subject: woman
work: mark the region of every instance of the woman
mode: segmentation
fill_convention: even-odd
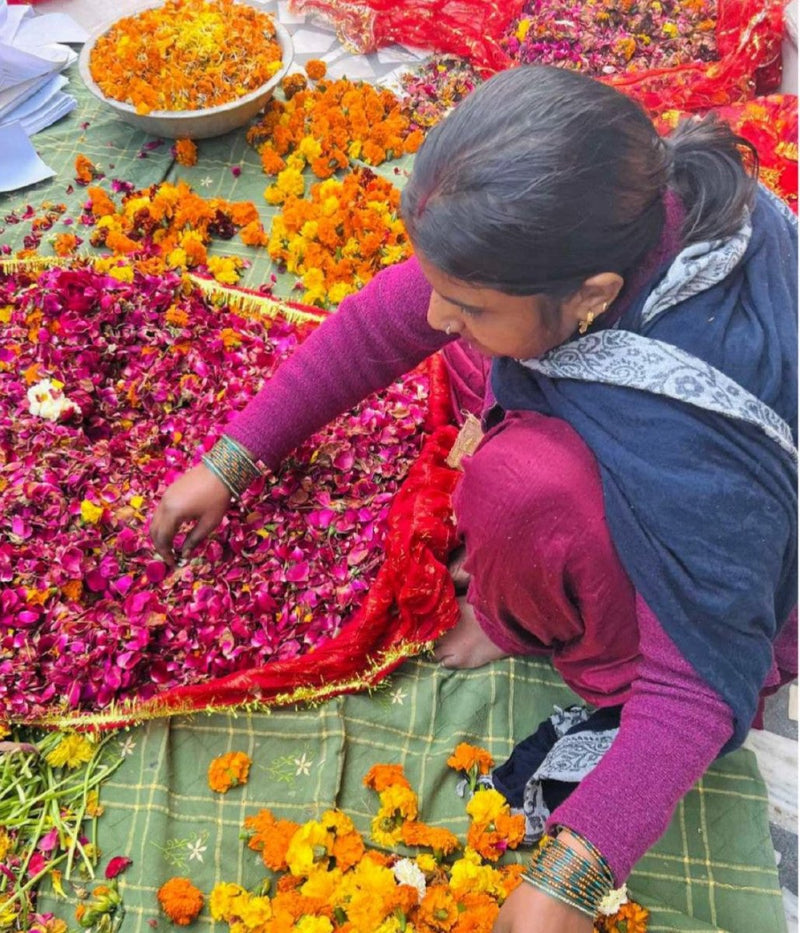
[[[598,901],[664,832],[677,803],[718,755],[739,745],[753,721],[761,691],[777,684],[796,593],[796,222],[747,170],[756,161],[753,149],[711,118],[689,122],[663,141],[637,105],[607,86],[569,71],[528,66],[497,75],[460,104],[424,141],[403,196],[402,213],[417,258],[385,271],[320,327],[230,425],[215,452],[169,487],[152,520],[152,539],[166,561],[174,562],[172,542],[182,522],[195,522],[181,550],[184,557],[219,523],[231,499],[257,475],[256,458],[271,468],[316,428],[433,353],[444,348],[458,408],[481,414],[484,436],[465,468],[453,503],[466,555],[460,574],[469,580],[460,621],[438,644],[438,657],[450,666],[476,666],[506,654],[548,653],[570,687],[599,710],[622,707],[619,728],[606,729],[602,758],[567,799],[544,816],[553,841],[536,854],[523,884],[502,907],[496,930],[589,933]]]

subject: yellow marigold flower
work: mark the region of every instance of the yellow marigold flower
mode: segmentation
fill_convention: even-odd
[[[467,804],[466,811],[476,823],[486,824],[493,823],[502,812],[507,811],[508,805],[504,796],[494,789],[489,788],[476,792]]]
[[[424,873],[429,874],[438,869],[438,863],[435,857],[431,854],[425,853],[421,853],[416,858],[416,862],[418,866]]]
[[[310,239],[316,238],[318,232],[319,224],[317,220],[306,220],[300,229],[300,233],[303,238]]]
[[[294,926],[292,929],[298,933],[332,933],[334,928],[330,919],[323,916],[321,917],[308,915],[304,915]]]
[[[238,257],[218,257],[212,256],[208,258],[208,269],[216,280],[223,284],[236,284],[239,279],[242,262]]]
[[[47,762],[53,767],[60,767],[65,766],[74,769],[91,760],[94,752],[93,743],[84,735],[76,733],[69,733],[64,735],[58,745],[46,755]]]
[[[305,136],[300,142],[296,150],[309,162],[322,155],[322,145],[318,140],[311,136]]]
[[[88,499],[84,499],[81,503],[80,510],[82,520],[87,524],[97,524],[102,518],[104,511],[104,507],[96,504]]]
[[[522,19],[518,24],[515,34],[516,38],[521,42],[525,39],[532,24],[531,20],[527,19]]]
[[[287,865],[292,875],[307,877],[311,872],[316,862],[330,854],[331,836],[323,825],[316,821],[307,821],[294,835],[290,841],[286,856]]]
[[[356,292],[357,288],[354,284],[346,282],[337,282],[330,286],[328,290],[328,302],[332,305],[339,305],[347,296]]]
[[[20,904],[18,899],[11,903],[8,903],[11,897],[11,894],[0,895],[0,929],[11,929],[19,913],[20,908]]]
[[[218,883],[212,890],[209,899],[209,908],[213,919],[231,923],[239,918],[239,911],[246,902],[248,897],[247,891],[239,885],[234,883]]]
[[[0,827],[0,863],[4,862],[10,850],[11,844],[11,840],[9,835],[6,830]]]
[[[312,871],[300,888],[302,894],[311,899],[330,904],[334,903],[336,894],[342,880],[342,871],[337,868],[327,870],[321,868]]]
[[[263,896],[242,898],[243,902],[239,908],[239,915],[246,930],[251,931],[262,929],[272,916],[272,907],[269,897]]]
[[[456,896],[469,892],[490,892],[495,888],[498,873],[491,866],[482,864],[480,857],[472,850],[467,850],[464,857],[453,863],[450,873],[449,886]]]
[[[213,759],[208,768],[208,785],[214,791],[220,793],[226,793],[230,788],[246,783],[252,761],[245,752],[230,752]]]
[[[322,202],[322,214],[326,217],[332,217],[339,209],[339,201],[337,197],[333,196],[328,196]]]
[[[134,271],[133,267],[124,263],[117,263],[110,267],[108,271],[109,276],[119,281],[129,283],[133,281],[134,275]]]
[[[275,205],[282,204],[286,198],[286,194],[275,185],[269,185],[264,191],[264,199],[270,204]]]
[[[678,35],[679,31],[677,25],[671,22],[666,22],[662,28],[662,32],[669,38],[674,38]]]
[[[165,260],[168,267],[175,269],[185,269],[187,266],[187,256],[186,252],[183,248],[177,247],[168,253]]]
[[[415,820],[418,814],[418,805],[417,796],[413,790],[397,783],[388,787],[379,794],[382,809],[388,812],[398,813],[408,820]]]
[[[92,789],[87,796],[86,811],[87,816],[92,817],[98,817],[102,815],[104,811],[104,807],[99,803],[99,791],[96,789]]]
[[[301,172],[296,168],[287,164],[287,168],[279,172],[276,181],[276,187],[286,195],[294,195],[300,197],[305,193],[305,180]]]

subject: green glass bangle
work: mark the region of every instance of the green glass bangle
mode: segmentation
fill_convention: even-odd
[[[244,448],[233,439],[223,434],[219,441],[202,457],[202,461],[217,477],[221,479],[234,497],[239,497],[262,472]]]
[[[590,916],[594,917],[603,898],[613,889],[614,879],[609,866],[594,846],[582,837],[578,837],[597,863],[574,851],[566,844],[558,839],[548,840],[533,856],[529,870],[523,874],[523,879],[550,895]]]

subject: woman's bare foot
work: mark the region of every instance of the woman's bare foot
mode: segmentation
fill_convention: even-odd
[[[476,668],[507,656],[503,650],[491,641],[481,628],[473,609],[464,597],[459,597],[460,617],[455,627],[443,635],[435,645],[434,654],[437,660],[444,666],[450,668],[465,669]]]

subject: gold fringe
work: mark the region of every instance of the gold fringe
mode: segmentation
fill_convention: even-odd
[[[197,708],[188,701],[173,705],[161,704],[157,698],[142,705],[134,703],[113,704],[104,710],[90,713],[49,713],[39,718],[11,724],[59,730],[94,727],[117,727],[122,729],[159,719],[187,715],[228,713],[234,716],[240,713],[269,713],[276,707],[299,705],[317,705],[339,694],[366,690],[371,692],[381,686],[376,681],[382,677],[388,669],[399,662],[432,650],[433,641],[417,642],[405,642],[379,655],[360,675],[347,679],[317,686],[300,686],[287,693],[279,694],[267,701],[253,700],[232,704],[210,704]]]
[[[279,300],[262,295],[250,294],[233,287],[228,287],[217,282],[188,273],[186,276],[196,288],[214,303],[223,303],[233,310],[250,317],[274,319],[279,316],[294,324],[318,323],[325,319],[325,315],[318,315],[291,308]]]
[[[22,258],[0,259],[0,272],[16,273],[26,271],[40,271],[51,267],[68,265],[75,260],[76,257],[61,257],[55,256],[49,257],[37,256]]]

